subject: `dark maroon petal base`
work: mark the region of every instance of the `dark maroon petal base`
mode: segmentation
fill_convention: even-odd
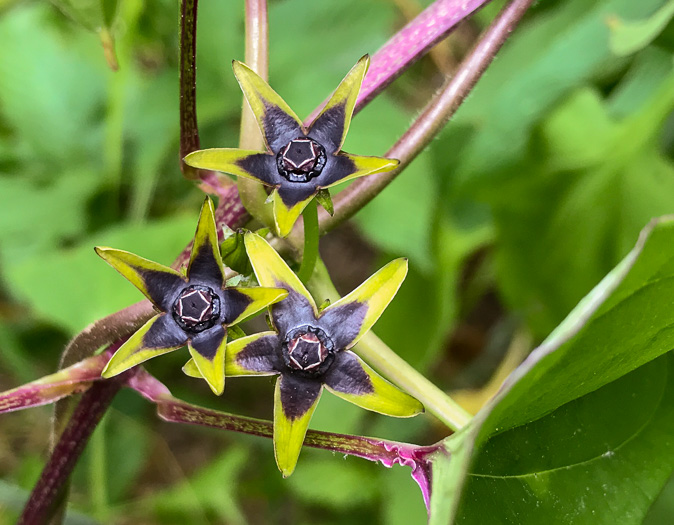
[[[287,419],[292,420],[301,418],[313,405],[321,392],[323,382],[319,379],[307,377],[303,377],[290,373],[286,373],[279,378],[280,384],[280,398],[284,413]]]
[[[196,335],[191,338],[191,344],[194,349],[205,358],[212,360],[215,356],[219,347],[226,335],[226,329],[221,325],[217,325],[212,328],[204,331]]]
[[[345,120],[346,116],[345,111],[345,104],[343,103],[332,107],[319,116],[312,124],[309,131],[308,136],[314,139],[325,147],[327,153],[336,153],[340,148],[343,137]]]
[[[300,326],[309,325],[313,325],[317,323],[313,307],[303,295],[290,288],[282,282],[277,282],[275,286],[284,288],[289,292],[287,298],[271,306],[271,318],[274,326],[278,332],[283,337],[287,333]]]
[[[149,349],[169,348],[183,345],[187,343],[187,336],[184,331],[180,328],[170,314],[163,313],[159,315],[158,319],[154,322],[150,328],[145,334],[143,338],[143,345]]]
[[[278,336],[274,334],[262,337],[250,343],[235,356],[236,364],[247,370],[264,373],[267,372],[281,372],[283,369],[283,361],[281,355],[282,349]]]
[[[353,301],[329,310],[323,312],[318,321],[319,325],[332,339],[336,351],[342,350],[352,343],[359,332],[368,309],[367,304]]]
[[[373,393],[374,389],[369,376],[362,367],[357,357],[350,350],[336,353],[334,363],[326,373],[323,378],[326,385],[336,391],[356,395],[361,395]]]

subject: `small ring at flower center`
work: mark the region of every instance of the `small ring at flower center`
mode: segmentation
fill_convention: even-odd
[[[327,160],[324,147],[314,140],[306,137],[300,137],[292,140],[278,152],[276,159],[279,174],[289,181],[303,183],[307,182],[321,173],[325,165]]]
[[[333,352],[333,346],[332,342],[321,328],[306,326],[294,330],[286,335],[286,341],[284,345],[284,360],[287,366],[293,369],[310,373],[320,373],[329,363],[328,358],[332,356]]]
[[[187,287],[183,290],[173,305],[173,318],[182,329],[190,333],[198,333],[215,325],[220,316],[220,298],[211,288],[204,286],[195,285]]]

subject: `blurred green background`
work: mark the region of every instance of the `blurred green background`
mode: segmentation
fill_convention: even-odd
[[[346,293],[387,260],[402,255],[410,257],[411,270],[405,285],[374,330],[402,356],[475,411],[502,378],[632,247],[641,228],[654,216],[674,212],[674,33],[672,0],[545,0],[534,8],[449,126],[401,176],[351,222],[322,239],[321,251],[340,291]],[[203,194],[178,170],[178,2],[119,0],[116,13],[109,12],[120,68],[115,74],[107,67],[98,35],[88,27],[92,17],[62,8],[87,2],[0,0],[0,391],[54,371],[65,342],[91,322],[140,299],[139,293],[93,254],[93,245],[110,245],[169,265],[191,238]],[[385,469],[364,461],[306,448],[291,479],[280,478],[269,440],[159,422],[146,401],[126,390],[118,398],[88,447],[74,478],[68,523],[423,524],[426,511],[407,468]],[[361,55],[374,52],[428,1],[412,0],[275,0],[270,3],[270,82],[300,116],[308,115],[332,90]],[[344,149],[353,153],[383,155],[440,85],[504,2],[493,2],[409,71],[354,119]],[[198,113],[203,147],[233,146],[237,143],[241,95],[231,71],[231,59],[243,59],[243,2],[201,2],[198,31]],[[45,460],[50,411],[46,408],[3,416],[0,425],[0,524],[13,523]],[[204,383],[184,377],[180,369],[188,355],[177,351],[147,365],[178,397],[223,410],[271,418],[273,382],[265,379],[230,380],[223,398],[211,397]],[[312,428],[431,444],[447,432],[429,416],[399,421],[368,413],[326,394],[312,421]],[[674,487],[667,487],[646,521],[652,525],[674,521]]]

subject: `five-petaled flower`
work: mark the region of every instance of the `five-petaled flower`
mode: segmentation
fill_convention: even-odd
[[[225,373],[225,350],[227,342],[227,326],[232,325],[285,297],[288,292],[279,288],[225,288],[225,278],[218,242],[212,202],[207,198],[202,207],[186,274],[127,252],[103,247],[95,248],[98,254],[143,292],[160,312],[137,331],[117,350],[103,371],[103,377],[112,377],[148,359],[177,349],[187,344],[193,362],[214,393],[220,394],[224,391]]]
[[[319,312],[313,299],[299,279],[266,241],[255,233],[246,233],[245,243],[257,278],[262,286],[284,287],[288,292],[288,297],[270,307],[271,319],[276,331],[260,333],[234,340],[227,346],[226,375],[280,375],[276,385],[274,408],[274,445],[277,464],[285,477],[294,470],[310,420],[324,386],[336,395],[361,407],[395,417],[409,417],[421,412],[424,408],[417,400],[393,386],[377,374],[349,349],[371,328],[398,290],[407,272],[406,259],[397,259],[388,264],[348,295]],[[200,375],[192,362],[185,366],[187,375]]]
[[[185,162],[192,167],[215,170],[253,179],[276,189],[273,195],[274,215],[278,232],[282,236],[286,236],[310,200],[321,190],[354,178],[394,169],[400,162],[393,159],[355,155],[340,151],[351,120],[358,93],[369,64],[369,58],[366,54],[349,72],[313,123],[306,129],[292,110],[266,82],[243,63],[233,61],[234,73],[261,129],[268,151],[264,152],[219,148],[196,151],[185,157]]]

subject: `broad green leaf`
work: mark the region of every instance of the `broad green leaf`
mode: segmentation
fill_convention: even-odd
[[[660,219],[644,230],[637,246],[582,302],[506,381],[494,399],[479,412],[470,426],[445,442],[452,455],[437,457],[431,508],[433,515],[431,523],[484,523],[488,516],[500,516],[504,523],[539,523],[552,520],[576,523],[639,523],[674,469],[674,355],[666,355],[674,346],[674,217]]]
[[[168,266],[189,242],[194,233],[195,217],[189,214],[142,225],[124,225],[98,234],[81,242],[76,248],[48,251],[42,255],[22,262],[10,260],[4,261],[4,268],[10,289],[20,301],[31,307],[38,316],[45,320],[59,325],[71,333],[79,332],[90,323],[142,299],[142,295],[121,276],[97,258],[92,247],[96,245],[105,245],[117,247],[140,255]]]
[[[117,9],[118,0],[51,0],[52,3],[68,16],[88,30],[97,32],[104,28],[109,28],[113,23]]]
[[[104,65],[98,48],[91,49],[91,35],[78,33],[62,36],[47,21],[51,13],[46,4],[23,4],[0,19],[0,84],[1,114],[10,128],[19,135],[18,144],[24,155],[49,167],[52,173],[56,166],[72,165],[75,158],[79,160],[101,140],[100,132],[93,126],[96,113],[104,102]]]
[[[511,171],[509,185],[500,186],[489,195],[498,234],[497,269],[501,289],[507,302],[523,313],[537,337],[543,337],[568,313],[576,302],[594,286],[627,252],[633,244],[640,229],[653,217],[674,212],[674,164],[663,154],[659,136],[662,123],[674,106],[674,74],[671,57],[664,53],[646,53],[618,89],[614,99],[605,102],[595,90],[585,89],[577,91],[547,119],[541,129],[540,142],[544,147],[533,149],[529,158]],[[657,89],[645,89],[646,79],[657,80]]]
[[[294,473],[287,480],[294,495],[302,501],[335,509],[344,509],[363,506],[371,502],[377,495],[376,478],[370,466],[357,461],[336,461],[332,458],[322,459],[311,457],[304,461],[300,461]]]
[[[169,517],[174,520],[179,515],[181,522],[210,522],[207,516],[215,515],[218,522],[236,525],[244,525],[246,520],[238,502],[238,481],[250,455],[249,450],[242,446],[232,446],[220,455],[210,460],[208,464],[196,472],[192,477],[142,500],[138,506],[138,515],[147,516],[151,512],[162,522]]]
[[[440,151],[453,160],[452,171],[446,174],[456,187],[500,191],[496,183],[517,174],[517,171],[505,172],[502,167],[517,162],[525,154],[533,127],[552,106],[567,94],[598,75],[603,75],[621,65],[609,49],[609,29],[605,20],[610,16],[637,19],[652,15],[666,0],[569,0],[538,13],[534,9],[528,22],[517,29],[517,37],[508,42],[446,130]]]
[[[625,56],[636,52],[650,44],[656,37],[667,25],[674,15],[674,1],[670,0],[657,11],[650,16],[646,18],[636,20],[613,17],[609,19],[610,37],[610,46],[613,53],[619,56]]]

